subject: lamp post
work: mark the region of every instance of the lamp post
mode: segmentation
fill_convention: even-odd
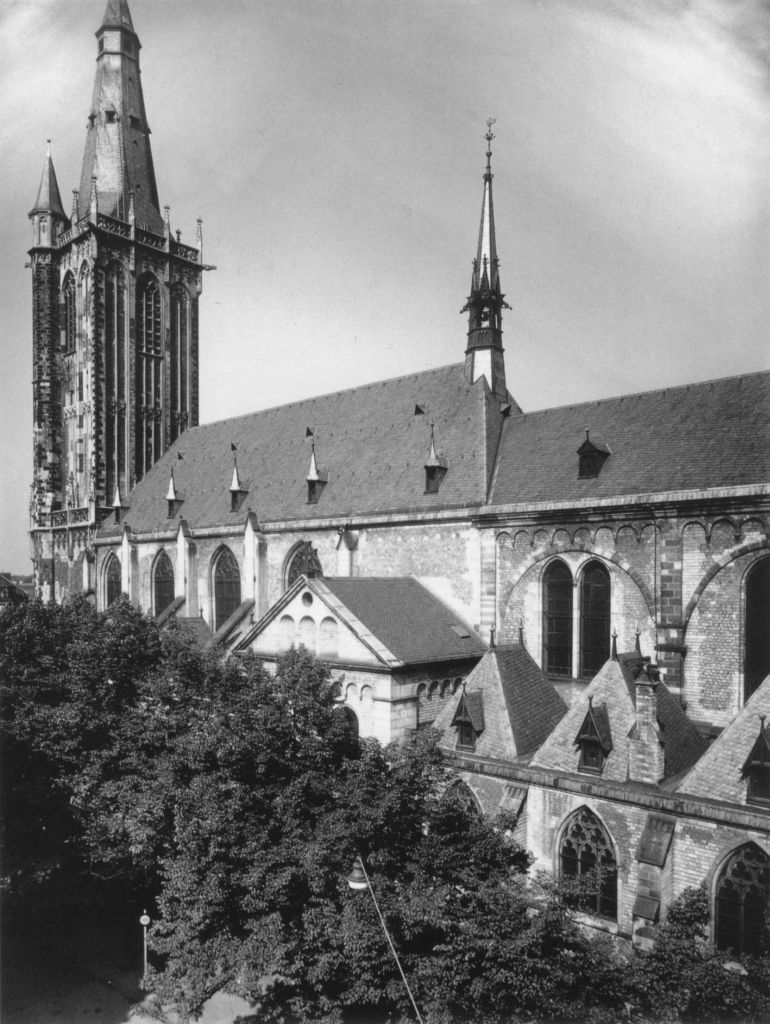
[[[141,988],[146,990],[148,966],[147,945],[147,928],[151,920],[145,909],[139,919],[139,922],[143,929],[143,973],[141,981]]]
[[[347,880],[349,887],[353,890],[361,890],[368,889],[377,912],[378,917],[396,963],[419,1024],[424,1024],[403,970],[398,956],[373,890],[361,856],[359,854],[354,861],[353,869]]]

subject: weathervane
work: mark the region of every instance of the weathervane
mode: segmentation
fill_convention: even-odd
[[[491,173],[491,143],[495,136],[492,131],[492,127],[496,122],[496,118],[491,117],[486,120],[487,130],[485,137],[488,144],[486,153],[487,161],[487,173]]]

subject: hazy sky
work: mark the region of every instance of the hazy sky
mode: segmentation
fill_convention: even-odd
[[[204,259],[219,269],[205,276],[201,307],[201,422],[463,359],[466,323],[459,313],[467,294],[481,205],[485,118],[496,116],[493,164],[497,236],[502,282],[512,309],[504,319],[508,385],[524,411],[761,369],[768,367],[770,216],[770,5],[764,0],[149,0],[128,0],[142,48],[142,77],[161,204],[171,205],[172,226],[192,242],[196,217],[203,217]],[[96,40],[106,0],[0,0],[0,61],[2,389],[0,428],[0,569],[28,571],[27,513],[31,470],[31,281],[24,264],[32,236],[26,215],[34,202],[49,136],[65,210],[78,183],[95,68]]]

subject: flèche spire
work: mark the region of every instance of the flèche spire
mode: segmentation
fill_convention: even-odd
[[[159,205],[150,141],[150,131],[144,107],[139,60],[141,45],[133,26],[127,0],[108,0],[102,23],[96,33],[98,52],[92,103],[89,115],[79,194],[79,216],[89,215],[92,178],[96,179],[99,212],[121,221],[128,222],[132,191],[136,225],[162,236],[164,224]]]
[[[494,117],[486,121],[486,165],[483,177],[482,207],[477,250],[473,265],[470,295],[462,311],[469,314],[468,339],[466,353],[466,374],[472,383],[484,376],[500,404],[508,402],[502,342],[502,310],[509,307],[505,301],[500,286],[499,264],[496,245],[491,165]]]

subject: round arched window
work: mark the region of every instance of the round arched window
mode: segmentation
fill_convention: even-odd
[[[573,582],[571,572],[565,563],[557,560],[552,562],[546,570],[543,579],[543,671],[547,674],[561,676],[570,676],[572,672],[573,600]]]

